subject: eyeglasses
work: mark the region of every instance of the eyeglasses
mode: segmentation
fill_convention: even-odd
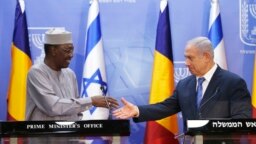
[[[74,53],[73,52],[73,48],[71,49],[63,48],[59,48],[66,54]]]
[[[59,50],[60,48],[61,50],[62,51],[66,54],[72,54],[74,50],[73,46],[58,46]]]

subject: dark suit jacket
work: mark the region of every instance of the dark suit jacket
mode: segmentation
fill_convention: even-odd
[[[247,118],[251,118],[251,97],[246,85],[245,81],[237,75],[228,71],[221,69],[219,66],[213,75],[207,88],[204,94],[199,110],[197,110],[196,103],[196,78],[193,74],[184,79],[179,81],[174,92],[173,96],[169,97],[165,101],[155,104],[140,106],[138,107],[140,113],[138,118],[134,118],[134,122],[139,122],[153,120],[157,120],[177,113],[181,111],[183,118],[184,122],[187,120],[205,119],[218,118],[230,118],[234,119]]]

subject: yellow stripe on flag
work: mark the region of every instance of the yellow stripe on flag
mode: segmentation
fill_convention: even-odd
[[[150,104],[160,102],[171,96],[174,90],[174,75],[173,77],[174,72],[174,68],[173,64],[170,60],[160,53],[156,51],[155,52],[155,56],[153,68],[153,72],[151,88],[150,95],[150,101],[149,99]],[[158,120],[157,122],[170,131],[175,133],[178,131],[177,116],[175,115],[168,117],[161,120]]]
[[[11,77],[9,86],[8,105],[8,111],[10,116],[16,120],[21,121],[21,120],[25,120],[25,116],[26,96],[26,83],[27,73],[32,64],[32,63],[29,57],[22,51],[14,45],[12,45],[12,60]]]
[[[253,79],[252,90],[252,99],[253,113],[253,118],[255,118],[256,116],[256,54],[255,52],[254,65]]]

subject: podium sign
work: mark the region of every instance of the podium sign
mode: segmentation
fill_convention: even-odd
[[[254,119],[215,119],[211,120],[188,120],[187,123],[187,130],[182,137],[178,137],[185,143],[201,144],[208,143],[220,144],[223,143],[251,143],[252,140],[256,141],[256,120]]]
[[[34,121],[30,121],[0,122],[0,137],[28,137],[37,136],[35,137],[42,136],[50,135],[53,136],[126,136],[130,135],[130,127],[129,120],[88,120],[86,121]]]
[[[252,119],[236,119],[230,120],[231,119],[227,120],[188,120],[187,123],[187,134],[191,134],[192,135],[198,133],[222,133],[226,132],[231,133],[239,133],[243,134],[250,133],[256,133],[256,120]]]

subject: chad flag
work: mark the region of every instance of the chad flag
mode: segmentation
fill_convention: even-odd
[[[9,84],[8,103],[8,120],[15,120],[20,121],[25,119],[25,115],[26,95],[26,81],[27,73],[32,63],[31,60],[29,45],[27,25],[25,11],[25,5],[24,0],[19,0],[19,2],[17,2],[15,14],[15,21],[13,37],[13,41],[11,49],[12,64],[11,65],[11,72]]]
[[[252,106],[253,116],[252,114],[253,118],[256,118],[256,54],[255,52],[254,64],[254,68],[253,79],[252,94]]]
[[[161,0],[160,7],[160,12],[158,24],[157,28],[156,45],[156,49],[154,55],[154,60],[152,80],[150,96],[150,104],[156,103],[164,100],[168,97],[171,96],[174,90],[174,69],[172,52],[170,27],[169,14],[168,5],[167,0]],[[161,120],[147,122],[145,137],[145,144],[163,144],[167,143],[174,144],[178,144],[178,140],[174,138],[174,134],[178,133],[178,126],[177,117],[178,116],[174,115]]]
[[[253,75],[252,94],[252,118],[256,118],[256,54],[255,52],[254,61],[254,68]],[[249,138],[251,138],[250,144],[255,144],[256,142],[256,140],[254,136],[252,135],[253,136]]]

